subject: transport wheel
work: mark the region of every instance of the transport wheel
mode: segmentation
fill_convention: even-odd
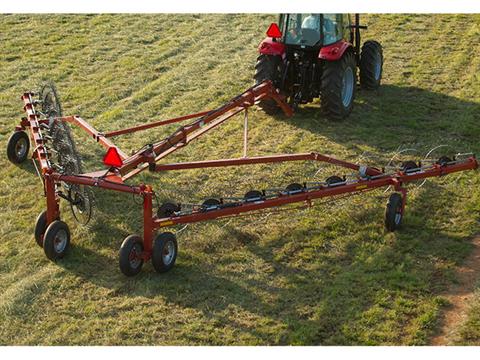
[[[321,100],[323,111],[330,117],[334,119],[342,119],[349,115],[352,110],[355,96],[356,86],[356,62],[352,51],[347,51],[340,60],[334,61],[327,61],[323,62],[323,69],[321,83]]]
[[[261,54],[257,59],[255,67],[255,73],[254,77],[255,81],[255,86],[266,80],[271,80],[276,87],[278,86],[281,80],[282,72],[282,60],[280,56],[277,56]],[[273,99],[269,99],[265,100],[260,100],[259,105],[268,115],[274,115],[280,113],[281,109]]]
[[[326,181],[327,185],[330,186],[340,183],[344,182],[344,181],[341,177],[337,176],[334,175],[327,178]]]
[[[261,191],[255,190],[250,190],[252,191],[248,191],[244,196],[244,200],[247,202],[252,202],[256,201],[263,200],[263,194]]]
[[[402,203],[403,199],[400,193],[391,194],[387,203],[385,214],[385,226],[387,230],[392,232],[400,227],[403,215],[402,208]]]
[[[168,271],[174,266],[177,256],[178,251],[178,247],[176,238],[174,234],[170,232],[165,232],[158,235],[154,240],[153,246],[152,261],[153,266],[155,270],[159,273],[163,273]]]
[[[68,227],[66,223],[60,220],[56,220],[47,227],[43,239],[43,248],[46,255],[49,260],[55,261],[64,257],[69,248],[70,244],[70,232]]]
[[[25,161],[28,155],[29,151],[30,143],[28,135],[23,131],[15,131],[10,137],[8,141],[7,148],[7,156],[10,161],[15,164],[21,163]]]
[[[383,55],[382,46],[377,41],[369,40],[364,43],[362,47],[359,67],[360,69],[360,83],[363,88],[371,90],[377,89],[380,85],[381,80],[382,76],[383,64]]]
[[[38,245],[43,248],[43,240],[47,227],[47,212],[43,210],[38,216],[36,220],[35,226],[34,233],[35,240]]]
[[[180,211],[180,207],[179,205],[172,202],[166,202],[161,204],[157,211],[157,217],[160,218],[164,218],[173,216],[175,212],[176,212]]]
[[[129,235],[123,242],[120,248],[119,253],[119,266],[122,273],[127,276],[135,276],[140,272],[143,265],[144,260],[140,256],[143,251],[143,242],[141,237],[137,235]]]

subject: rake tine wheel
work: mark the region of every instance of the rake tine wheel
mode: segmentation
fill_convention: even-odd
[[[453,161],[456,157],[457,151],[450,145],[446,144],[442,144],[434,147],[427,152],[422,160],[422,164],[426,167],[430,167],[439,162],[440,159],[446,157]],[[436,182],[441,185],[445,185],[448,183],[454,183],[459,178],[460,174],[456,174],[448,177],[438,178],[437,177]],[[422,186],[426,183],[428,179],[424,179],[420,186]]]
[[[419,151],[415,148],[406,148],[402,150],[400,146],[397,151],[393,154],[384,168],[386,174],[393,174],[399,171],[409,172],[413,170],[420,170],[419,165],[419,157]],[[417,182],[412,182],[412,188],[415,189],[420,186]],[[393,186],[388,186],[384,191],[384,193],[390,192]]]
[[[64,174],[69,175],[77,175],[83,173],[81,158],[77,150],[71,134],[70,127],[66,122],[57,119],[63,117],[61,103],[55,85],[51,82],[46,82],[40,87],[39,96],[39,104],[41,104],[42,109],[41,113],[47,116],[48,120],[48,124],[42,124],[47,130],[52,143],[53,165],[61,169]],[[80,224],[84,226],[88,224],[92,217],[94,202],[94,198],[92,190],[88,187],[76,184],[69,184],[63,183],[64,188],[67,190],[70,201],[70,209],[75,220]]]

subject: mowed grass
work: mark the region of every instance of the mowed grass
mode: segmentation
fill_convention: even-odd
[[[15,166],[0,156],[0,344],[218,344],[310,344],[321,345],[426,344],[439,325],[441,311],[449,305],[441,295],[455,279],[454,271],[471,252],[471,239],[480,230],[480,174],[472,172],[429,182],[420,189],[411,190],[402,231],[387,234],[383,226],[384,206],[389,193],[381,191],[304,210],[261,214],[188,226],[177,234],[180,252],[174,270],[159,276],[148,263],[138,277],[128,279],[119,272],[117,253],[122,240],[131,233],[141,233],[141,206],[130,196],[96,190],[96,219],[87,229],[75,224],[66,205],[62,203],[63,218],[71,227],[73,247],[67,258],[56,263],[49,262],[32,237],[35,218],[45,207],[41,184],[31,163]],[[257,47],[274,15],[155,15],[43,16],[0,15],[0,148],[5,149],[8,138],[23,113],[20,95],[46,78],[56,81],[66,114],[79,114],[100,130],[105,131],[216,107],[251,86]],[[421,154],[438,144],[451,145],[455,150],[480,152],[480,15],[367,15],[363,19],[370,26],[363,39],[375,39],[383,43],[385,61],[383,87],[375,92],[359,91],[352,116],[340,123],[324,118],[317,102],[304,107],[291,119],[269,117],[257,109],[250,112],[249,154],[318,151],[354,161],[369,159],[384,165],[399,147],[418,149]],[[342,175],[345,171],[305,164],[291,164],[177,172],[159,175],[143,174],[132,182],[152,183],[160,198],[193,203],[212,196],[241,195],[250,189],[283,186],[294,181],[322,180],[334,173]],[[242,155],[242,117],[236,118],[171,157],[170,161],[198,160]],[[458,330],[458,343],[480,344],[480,296],[476,299],[462,328]],[[163,129],[134,134],[116,140],[127,152],[163,137],[177,125]],[[104,150],[75,130],[75,134],[88,171],[98,168]]]

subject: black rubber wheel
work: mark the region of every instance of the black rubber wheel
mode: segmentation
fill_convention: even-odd
[[[387,230],[392,232],[400,227],[403,215],[402,209],[402,205],[403,199],[400,193],[391,194],[387,203],[385,214],[385,226]]]
[[[64,257],[70,246],[70,232],[68,226],[64,221],[56,220],[47,227],[43,239],[43,248],[46,255],[49,260],[55,261]]]
[[[135,276],[141,271],[144,261],[139,255],[143,252],[143,242],[141,237],[137,235],[129,235],[123,242],[120,248],[119,253],[119,266],[122,273],[127,276]]]
[[[248,191],[244,196],[244,200],[247,202],[252,202],[262,200],[264,199],[264,196],[262,192],[257,190],[250,190],[252,191]]]
[[[327,61],[323,62],[323,69],[321,83],[321,100],[323,111],[330,117],[334,119],[342,119],[346,117],[351,113],[355,96],[356,88],[356,63],[354,55],[351,51],[347,51],[340,60],[334,61]]]
[[[333,175],[333,176],[328,177],[326,180],[327,185],[330,186],[340,183],[343,183],[344,181],[341,177]]]
[[[281,82],[282,70],[282,60],[280,56],[277,56],[261,54],[257,59],[255,67],[255,72],[254,76],[255,82],[255,86],[266,80],[271,80],[276,87]],[[259,106],[269,115],[274,115],[280,113],[281,109],[273,99],[267,99],[259,102]]]
[[[176,237],[173,233],[169,232],[163,232],[165,233],[158,234],[154,240],[153,244],[152,263],[155,270],[159,273],[163,273],[168,271],[174,266],[177,256],[178,251],[178,247]]]
[[[180,207],[179,205],[172,202],[166,202],[162,204],[161,205],[157,211],[157,217],[160,218],[164,218],[173,216],[175,212],[176,212],[180,211]]]
[[[30,143],[28,135],[23,131],[15,131],[10,137],[7,144],[7,156],[10,161],[15,164],[21,163],[25,161],[28,155],[29,151]]]
[[[34,233],[35,240],[38,245],[43,248],[43,240],[47,227],[47,212],[43,210],[38,216],[36,220],[35,226]]]
[[[382,46],[378,42],[371,40],[364,42],[362,47],[359,67],[360,69],[360,83],[363,88],[371,90],[377,89],[380,85],[382,76],[383,66],[383,55]]]

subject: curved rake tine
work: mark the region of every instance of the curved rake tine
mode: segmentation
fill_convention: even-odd
[[[454,156],[455,158],[459,155],[464,155],[461,153],[457,153],[454,148],[450,145],[445,144],[441,144],[436,146],[429,150],[422,160],[422,165],[431,166],[436,163],[441,156],[445,156],[447,153]],[[436,179],[441,185],[445,185],[448,182],[455,182],[460,175],[458,174],[452,175],[446,177],[442,177],[442,179]],[[423,186],[427,181],[425,178],[419,186]],[[443,149],[441,153],[437,153],[439,149]],[[465,153],[466,156],[469,153]],[[448,180],[445,179],[448,178]]]

